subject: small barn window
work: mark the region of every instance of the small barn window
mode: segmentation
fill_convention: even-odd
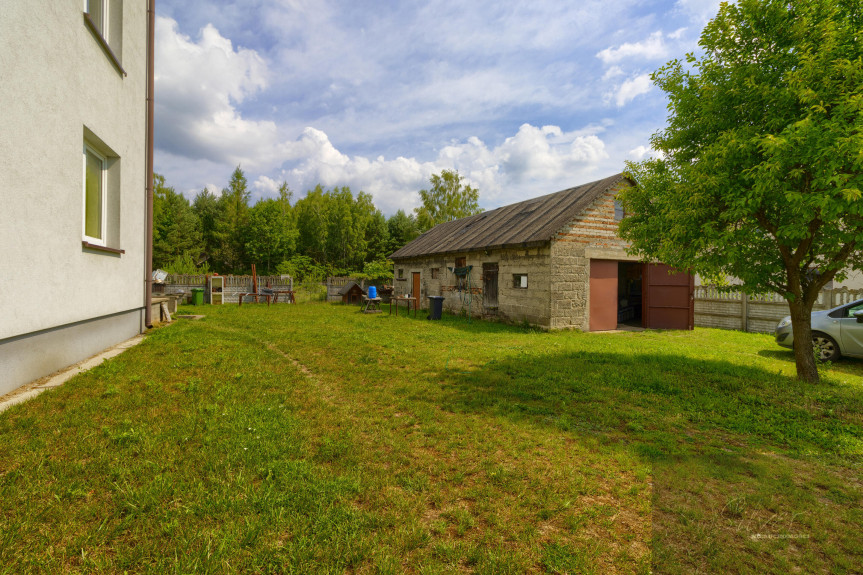
[[[404,269],[398,269],[398,277],[399,279],[403,279],[404,277]]]
[[[439,277],[439,268],[431,268],[431,279],[438,279]]]
[[[466,265],[466,257],[460,257],[455,259],[455,266],[456,268],[465,267]]]
[[[528,274],[513,274],[513,288],[522,289],[527,289],[528,285]]]
[[[625,216],[625,211],[622,204],[619,200],[615,199],[614,202],[614,220],[617,222],[621,221]]]

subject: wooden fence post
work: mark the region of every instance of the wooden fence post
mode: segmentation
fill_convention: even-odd
[[[741,291],[740,295],[741,301],[741,330],[748,333],[748,293]]]

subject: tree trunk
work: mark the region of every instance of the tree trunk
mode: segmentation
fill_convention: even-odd
[[[811,315],[812,304],[806,305],[801,297],[793,301],[789,301],[789,305],[791,314],[797,377],[802,380],[811,383],[819,382],[819,376],[812,344]]]

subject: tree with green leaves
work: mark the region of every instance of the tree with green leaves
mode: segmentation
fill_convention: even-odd
[[[699,40],[704,56],[672,61],[653,74],[653,81],[669,96],[668,126],[650,140],[660,158],[628,164],[628,172],[637,184],[619,195],[627,214],[620,227],[621,235],[632,242],[632,252],[711,277],[734,276],[748,293],[780,292],[790,306],[798,377],[811,382],[819,380],[812,344],[810,313],[822,287],[850,269],[863,269],[863,124],[863,4],[858,0],[741,0],[736,4],[723,3],[717,16],[706,27]]]
[[[240,166],[237,166],[232,174],[228,187],[223,189],[218,201],[219,209],[215,222],[215,230],[214,234],[216,243],[214,256],[216,269],[223,273],[242,273],[250,268],[245,248],[247,229],[249,218],[249,205],[250,193],[247,180]]]
[[[328,220],[327,198],[322,185],[318,185],[313,189],[308,191],[304,197],[297,201],[294,207],[298,231],[297,252],[310,258],[317,262],[326,263],[327,255],[327,242]]]
[[[390,244],[389,232],[386,218],[380,210],[371,205],[371,211],[366,225],[365,240],[367,247],[365,262],[370,262],[380,260],[385,260],[387,256],[391,253],[388,249]]]
[[[348,186],[325,191],[319,184],[294,206],[298,231],[297,250],[300,254],[310,257],[334,273],[346,273],[351,270],[361,270],[364,262],[378,257],[385,240],[377,237],[378,233],[386,233],[385,221],[373,203],[371,195],[360,191],[355,197]]]
[[[210,263],[214,262],[213,256],[216,252],[218,248],[218,243],[216,235],[216,221],[218,220],[220,209],[219,198],[214,194],[205,188],[196,195],[192,203],[192,209],[198,219],[202,236],[202,258]]]
[[[419,192],[422,205],[415,209],[417,223],[420,230],[425,231],[438,224],[476,214],[482,211],[478,204],[479,196],[479,190],[466,184],[462,185],[462,178],[457,170],[444,170],[439,174],[433,174],[430,178],[430,188]]]
[[[153,268],[165,268],[178,259],[185,257],[196,261],[201,252],[201,231],[199,221],[188,200],[165,183],[165,178],[159,174],[154,174],[153,231]]]
[[[364,264],[361,276],[367,279],[378,280],[387,280],[391,282],[394,277],[394,262],[384,258],[379,260],[369,261]]]
[[[292,209],[289,202],[292,195],[286,182],[281,185],[279,198],[260,199],[250,210],[248,225],[246,232],[246,252],[252,263],[256,263],[257,269],[266,274],[274,273],[278,265],[283,261],[289,259],[294,252],[297,238],[297,230],[294,222]]]
[[[387,224],[389,240],[386,252],[387,256],[393,253],[420,235],[420,231],[416,219],[413,214],[406,214],[403,210],[399,210],[387,220]]]

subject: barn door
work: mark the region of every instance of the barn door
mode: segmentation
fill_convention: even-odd
[[[687,273],[679,272],[664,264],[645,264],[644,281],[643,323],[645,328],[691,330],[694,326],[694,277]]]
[[[421,281],[420,283],[421,274],[418,272],[412,272],[412,297],[415,298],[417,307],[420,307],[421,303],[419,299],[421,295],[420,291],[421,289]]]
[[[498,263],[483,263],[483,305],[487,308],[496,308],[498,305]]]
[[[617,306],[618,300],[618,261],[590,259],[590,271],[589,296],[590,300],[589,313],[589,331],[603,331],[616,329],[618,312]]]

